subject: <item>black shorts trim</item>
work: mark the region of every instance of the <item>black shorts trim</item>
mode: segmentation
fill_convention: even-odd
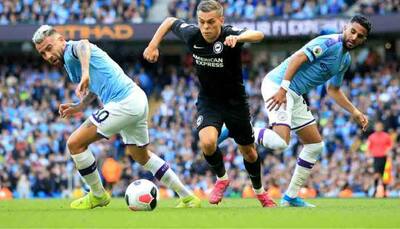
[[[297,130],[306,126],[310,124],[316,120],[314,119],[310,121],[297,127],[292,128],[292,130]]]

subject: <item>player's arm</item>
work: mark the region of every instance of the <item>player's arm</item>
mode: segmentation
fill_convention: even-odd
[[[164,37],[171,29],[174,23],[177,19],[178,18],[171,17],[167,17],[162,23],[157,30],[149,44],[145,50],[143,54],[144,58],[148,61],[152,63],[156,62],[158,58],[159,54],[158,46],[159,46],[161,42]]]
[[[361,126],[363,131],[365,131],[368,125],[368,118],[360,111],[353,105],[340,88],[331,84],[329,84],[327,88],[327,92],[329,96],[333,98],[337,104],[350,113],[357,123]]]
[[[275,108],[277,111],[282,104],[286,104],[286,94],[289,89],[290,83],[294,76],[298,70],[308,59],[307,55],[301,50],[299,50],[290,57],[287,69],[286,70],[284,77],[281,83],[281,86],[277,93],[266,101],[267,105],[267,109],[272,110]]]
[[[88,93],[88,94],[83,97],[79,103],[72,103],[60,104],[59,109],[59,113],[62,118],[68,118],[77,113],[82,111],[92,103],[97,97],[97,95],[91,92]]]
[[[239,41],[239,43],[252,42],[257,42],[261,41],[264,37],[264,35],[262,32],[254,30],[246,30],[238,35],[230,35],[225,38],[224,45],[234,48]]]
[[[366,150],[365,152],[367,157],[371,157],[372,153],[371,155],[371,149],[370,151],[371,145],[371,136],[369,136],[366,143]]]
[[[74,50],[81,64],[81,80],[75,92],[77,96],[81,99],[83,99],[86,94],[88,94],[89,81],[89,67],[91,52],[90,43],[89,41],[85,39],[86,40],[80,40],[79,43],[74,46]]]

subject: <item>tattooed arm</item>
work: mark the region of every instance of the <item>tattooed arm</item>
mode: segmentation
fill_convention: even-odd
[[[76,95],[82,100],[84,96],[88,93],[89,81],[89,67],[91,52],[90,46],[90,42],[87,40],[80,40],[78,44],[74,46],[74,50],[76,55],[80,61],[81,65],[81,80],[75,91]]]
[[[61,104],[59,107],[59,113],[62,118],[68,118],[75,114],[80,112],[82,111],[90,105],[97,97],[97,95],[91,92],[90,92],[85,96],[83,97],[79,103],[71,103]]]

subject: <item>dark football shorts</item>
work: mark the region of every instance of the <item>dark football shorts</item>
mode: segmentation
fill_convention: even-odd
[[[248,145],[254,143],[254,137],[253,128],[251,124],[251,120],[248,102],[246,99],[237,100],[225,101],[212,100],[208,98],[201,98],[199,97],[196,104],[198,112],[197,116],[196,125],[198,131],[208,126],[213,126],[218,130],[219,134],[224,123],[229,131],[229,137],[233,138],[237,144],[242,145]]]
[[[375,157],[373,158],[373,162],[374,172],[383,175],[386,162],[386,156],[384,157]]]

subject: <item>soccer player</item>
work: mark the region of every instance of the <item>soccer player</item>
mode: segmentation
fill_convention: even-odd
[[[360,16],[354,16],[346,26],[341,34],[335,34],[320,36],[312,40],[265,76],[261,89],[268,115],[270,128],[255,128],[256,142],[272,149],[283,150],[287,148],[290,140],[290,131],[295,130],[304,146],[298,157],[297,164],[288,188],[281,202],[281,206],[315,207],[298,197],[298,191],[308,178],[315,163],[322,152],[324,145],[313,116],[302,96],[317,86],[328,82],[327,92],[336,102],[340,106],[349,112],[354,120],[365,130],[368,124],[368,118],[354,106],[340,89],[344,75],[351,63],[350,51],[365,43],[371,29],[371,25],[367,18]],[[229,130],[223,130],[222,136],[226,137],[231,134]],[[225,140],[220,137],[219,142]]]
[[[165,19],[158,29],[153,38],[144,52],[144,58],[150,62],[156,62],[159,55],[158,46],[165,35],[171,30],[178,38],[184,42],[193,54],[193,59],[200,82],[200,91],[197,103],[198,115],[197,122],[197,128],[199,132],[200,146],[208,165],[217,176],[217,180],[209,198],[210,204],[217,204],[222,200],[224,192],[230,183],[224,164],[221,150],[217,147],[217,141],[221,126],[225,123],[244,158],[244,164],[250,178],[257,197],[263,207],[271,207],[276,205],[269,197],[263,187],[261,180],[261,163],[254,144],[254,136],[250,120],[250,112],[243,82],[241,63],[241,48],[244,42],[257,42],[263,40],[263,32],[248,30],[241,30],[228,25],[224,25],[223,8],[217,1],[211,0],[200,1],[197,8],[198,26],[185,23],[183,20],[171,17]]]
[[[72,133],[67,142],[67,147],[76,166],[83,179],[90,187],[90,192],[83,197],[72,202],[71,209],[89,209],[109,204],[111,197],[104,189],[99,175],[94,156],[87,147],[92,143],[104,138],[108,138],[117,133],[121,135],[127,151],[133,159],[139,163],[146,169],[152,172],[155,177],[177,193],[181,198],[177,207],[200,207],[200,201],[191,191],[184,187],[178,177],[164,160],[151,152],[146,147],[149,143],[147,119],[148,111],[148,103],[146,95],[140,87],[134,83],[112,59],[101,49],[87,40],[73,41],[66,41],[62,35],[56,32],[52,26],[42,25],[34,34],[32,40],[43,59],[53,65],[64,66],[71,81],[78,84],[75,92],[80,99],[80,103],[68,103],[59,105],[59,112],[62,118],[68,118],[83,110],[97,98],[104,104],[103,108],[99,109],[76,130]]]

